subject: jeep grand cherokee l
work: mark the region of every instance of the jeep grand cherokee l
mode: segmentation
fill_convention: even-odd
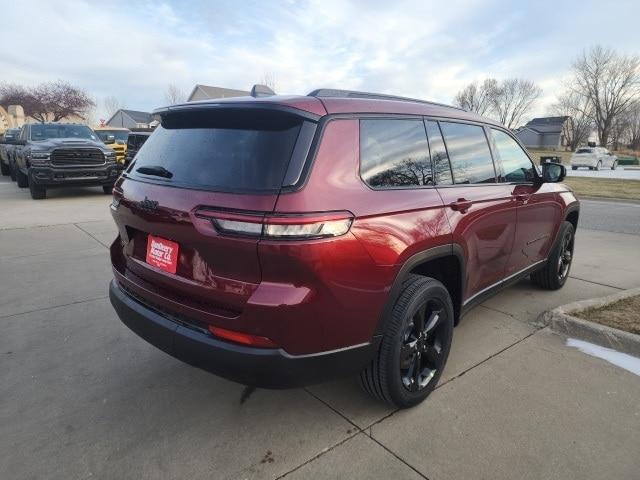
[[[467,311],[500,289],[528,275],[541,288],[558,289],[566,282],[571,262],[580,205],[568,187],[558,183],[566,172],[561,164],[547,164],[540,173],[511,131],[494,121],[460,109],[422,101],[350,91],[318,90],[306,96],[247,97],[187,103],[157,110],[162,122],[115,185],[111,211],[120,232],[110,251],[115,279],[110,284],[110,299],[122,321],[150,343],[185,362],[244,384],[274,388],[310,384],[337,376],[359,373],[362,386],[375,397],[404,408],[422,401],[437,384],[449,353],[453,327]]]
[[[16,178],[19,188],[29,187],[32,199],[45,199],[47,188],[62,186],[102,186],[104,192],[110,194],[113,185],[121,171],[121,167],[116,161],[116,152],[106,146],[90,128],[84,125],[53,123],[24,124],[14,153]]]

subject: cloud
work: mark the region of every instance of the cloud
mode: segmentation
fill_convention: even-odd
[[[599,42],[631,53],[640,43],[640,35],[632,20],[640,11],[638,3],[624,1],[608,9],[626,14],[616,16],[616,29],[603,28],[602,16],[592,14],[607,7],[595,2],[537,2],[533,5],[500,1],[365,1],[313,0],[277,2],[209,2],[205,1],[169,2],[80,1],[54,2],[37,0],[15,3],[3,10],[3,27],[0,31],[0,72],[2,81],[30,84],[63,78],[84,88],[100,102],[104,97],[114,95],[128,108],[148,110],[163,104],[166,87],[170,82],[189,92],[196,82],[246,90],[267,72],[274,74],[279,92],[304,94],[317,87],[351,88],[405,95],[448,102],[464,84],[490,76],[531,78],[544,88],[544,96],[537,108],[542,113],[552,103],[573,58],[584,48]]]

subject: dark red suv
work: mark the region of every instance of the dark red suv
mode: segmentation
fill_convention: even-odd
[[[558,289],[566,282],[571,262],[580,204],[563,183],[564,166],[549,163],[539,170],[510,131],[492,120],[445,105],[390,96],[338,90],[317,90],[306,96],[258,96],[188,103],[157,110],[162,122],[115,185],[111,210],[120,232],[110,249],[115,279],[110,286],[110,299],[123,322],[149,343],[190,364],[244,384],[274,388],[310,384],[338,376],[358,373],[365,389],[378,398],[404,408],[423,400],[437,384],[449,353],[453,327],[468,310],[502,288],[528,275],[541,288]]]

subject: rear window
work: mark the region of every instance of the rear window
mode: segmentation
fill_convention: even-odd
[[[221,111],[203,110],[171,113],[163,118],[161,124],[142,146],[136,156],[135,164],[131,167],[130,174],[137,178],[191,188],[230,192],[271,192],[280,190],[303,120],[290,114],[263,110]],[[138,172],[143,166],[169,173],[158,176]]]
[[[593,153],[593,150],[590,148],[581,148],[577,150],[576,153],[580,154],[581,153]]]
[[[385,119],[360,120],[360,167],[362,179],[373,188],[381,188],[414,187],[433,185],[433,178],[429,153],[429,149],[423,120]]]

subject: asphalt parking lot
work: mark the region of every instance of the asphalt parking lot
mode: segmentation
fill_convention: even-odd
[[[109,303],[106,292],[111,275],[107,247],[116,234],[108,210],[110,198],[97,189],[52,191],[47,201],[32,201],[27,192],[0,178],[0,348],[0,479],[170,478],[426,478],[430,479],[483,478],[500,479],[523,478],[637,478],[640,470],[640,377],[568,346],[565,339],[535,324],[540,312],[562,304],[640,286],[639,235],[599,222],[603,206],[584,201],[585,228],[579,229],[572,275],[562,291],[546,293],[523,281],[473,310],[454,332],[453,351],[439,386],[425,403],[413,409],[397,412],[368,398],[351,378],[303,389],[279,391],[257,390],[241,403],[244,387],[189,367],[145,343],[119,322]],[[629,207],[626,222],[640,224],[640,208]]]

